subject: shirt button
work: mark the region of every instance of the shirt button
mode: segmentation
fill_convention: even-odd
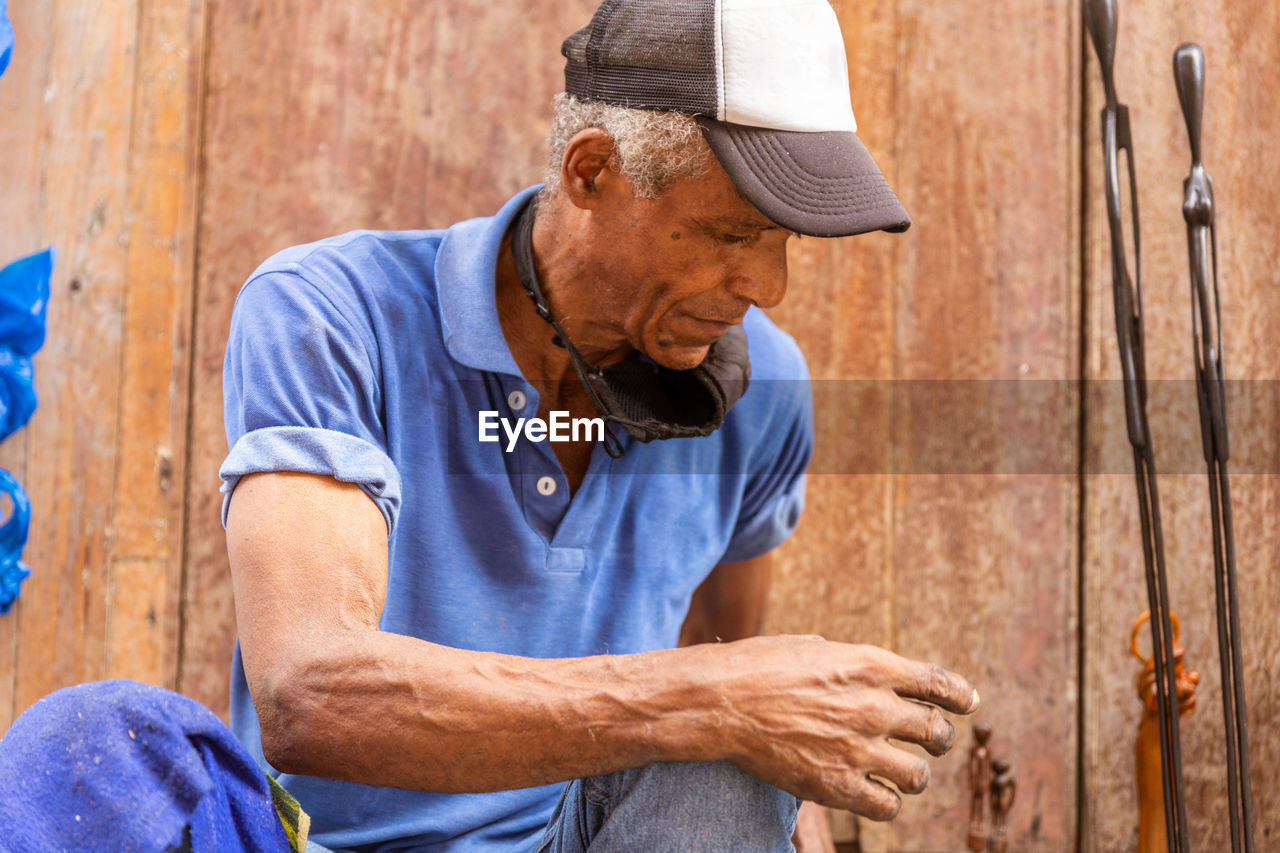
[[[555,493],[557,486],[555,479],[549,476],[543,476],[537,482],[537,489],[540,494],[544,496],[550,496]]]
[[[519,411],[526,407],[527,401],[526,395],[521,390],[513,390],[508,395],[507,400],[510,407],[513,411]]]

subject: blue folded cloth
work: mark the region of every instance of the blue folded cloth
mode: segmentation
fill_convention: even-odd
[[[20,717],[0,742],[0,848],[28,853],[97,851],[159,853],[184,849],[222,853],[286,853],[306,846],[306,827],[289,835],[273,797],[271,782],[232,733],[213,713],[186,696],[129,681],[112,681],[73,686],[48,695]]]

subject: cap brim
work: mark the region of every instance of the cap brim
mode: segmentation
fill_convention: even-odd
[[[738,125],[701,116],[697,119],[712,150],[740,192],[763,214],[781,226],[802,234],[821,237],[846,236],[880,230],[895,232],[905,231],[910,225],[910,218],[858,137],[853,132],[794,132]]]

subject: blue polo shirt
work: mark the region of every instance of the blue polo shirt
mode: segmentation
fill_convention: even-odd
[[[225,426],[231,450],[222,467],[224,517],[239,477],[260,471],[307,471],[360,485],[383,513],[390,533],[388,587],[380,629],[452,647],[545,658],[641,652],[674,646],[694,590],[718,562],[746,560],[769,551],[791,534],[801,511],[813,429],[806,367],[795,342],[755,308],[745,318],[753,372],[748,391],[712,436],[642,444],[617,431],[626,455],[614,460],[597,443],[584,481],[573,497],[549,442],[480,442],[479,412],[495,411],[512,420],[537,414],[539,394],[522,376],[506,344],[495,309],[496,256],[505,231],[535,188],[514,197],[493,217],[465,221],[443,231],[356,232],[281,252],[253,273],[237,298],[224,368]],[[278,773],[262,757],[260,733],[237,646],[233,663],[231,721],[237,735],[312,817],[312,838],[328,847],[383,851],[511,851],[533,845],[549,818],[563,785],[467,796],[405,791]]]

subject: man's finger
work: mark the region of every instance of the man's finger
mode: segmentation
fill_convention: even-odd
[[[955,731],[953,726],[945,717],[938,707],[910,700],[905,700],[901,703],[904,707],[902,715],[889,732],[889,737],[899,740],[918,744],[934,756],[941,756],[950,750],[954,742]]]
[[[887,676],[888,686],[901,696],[925,701],[957,714],[969,714],[977,709],[979,702],[977,690],[964,678],[937,665],[914,661],[875,647],[863,647],[875,650],[871,652]]]
[[[880,741],[875,748],[870,764],[871,772],[896,786],[904,794],[920,794],[927,788],[931,775],[928,763],[922,758],[890,745],[887,741]]]
[[[893,820],[898,814],[901,808],[901,798],[887,786],[868,777],[863,777],[855,781],[847,809],[857,814],[879,822]]]

